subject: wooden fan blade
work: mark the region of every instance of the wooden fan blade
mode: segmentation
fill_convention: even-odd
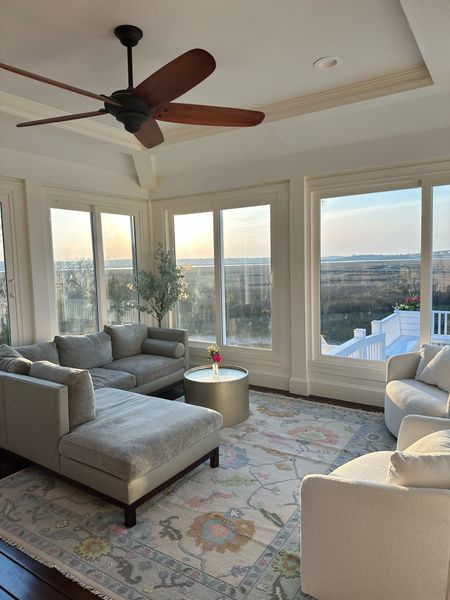
[[[45,124],[61,122],[92,117],[100,115],[107,114],[107,111],[104,109],[99,109],[101,110],[82,113],[67,115],[56,117],[43,119],[18,123],[16,126],[19,127],[26,127]]]
[[[213,56],[206,51],[201,49],[192,49],[167,64],[146,79],[135,88],[133,93],[147,102],[150,106],[155,107],[175,99],[188,91],[197,85],[207,77],[214,71],[216,64]]]
[[[90,92],[77,87],[44,77],[18,68],[2,63],[0,63],[0,68],[47,84],[76,93],[118,106],[121,106],[120,102],[112,99],[107,96]]]
[[[259,111],[203,105],[175,103],[160,106],[153,117],[159,120],[178,123],[198,125],[239,127],[254,126],[260,124],[265,117],[264,113]]]
[[[141,142],[141,144],[147,148],[151,148],[156,146],[162,143],[164,139],[162,132],[157,122],[152,118],[142,124],[138,132],[134,133],[135,137]]]

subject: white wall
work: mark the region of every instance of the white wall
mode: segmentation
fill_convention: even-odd
[[[404,164],[433,162],[450,158],[450,128],[324,149],[255,162],[249,158],[248,162],[212,168],[202,171],[178,174],[159,180],[157,188],[151,191],[152,204],[160,211],[165,204],[164,200],[253,186],[283,181],[288,181],[290,190],[289,211],[289,229],[285,235],[290,238],[289,257],[290,286],[283,292],[289,295],[289,310],[279,316],[291,331],[291,348],[282,348],[289,354],[290,376],[284,387],[295,393],[319,395],[368,404],[382,405],[384,392],[384,367],[363,366],[359,368],[336,366],[325,371],[312,364],[310,350],[310,309],[308,305],[310,278],[309,232],[310,222],[309,209],[305,186],[309,177],[314,176],[352,171],[358,172],[383,167],[387,169]],[[254,377],[252,382],[270,386],[270,381],[274,382],[273,387],[280,387],[280,380],[276,371],[266,371],[264,378]],[[160,228],[165,225],[159,216],[152,221],[155,228],[154,237],[161,237]],[[285,345],[290,343],[286,338]]]

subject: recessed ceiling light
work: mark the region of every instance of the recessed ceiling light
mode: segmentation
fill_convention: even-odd
[[[342,63],[342,58],[330,56],[325,56],[327,57],[322,57],[313,62],[313,66],[318,69],[322,70],[334,68],[338,66]]]

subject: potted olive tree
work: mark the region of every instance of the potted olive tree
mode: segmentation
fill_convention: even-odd
[[[139,296],[139,302],[136,306],[138,310],[152,315],[157,320],[159,328],[161,327],[163,318],[175,305],[179,300],[183,300],[187,298],[187,290],[188,284],[185,275],[186,271],[186,267],[182,266],[177,266],[175,259],[171,251],[165,251],[160,244],[154,252],[155,264],[155,268],[154,272],[140,271],[137,275],[133,287],[137,292]]]

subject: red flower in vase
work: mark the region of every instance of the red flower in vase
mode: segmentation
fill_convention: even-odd
[[[222,363],[222,357],[219,353],[215,353],[212,358],[214,363]]]

